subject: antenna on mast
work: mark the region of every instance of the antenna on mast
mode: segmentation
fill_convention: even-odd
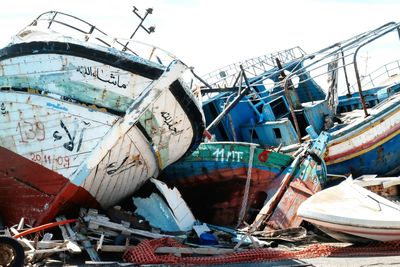
[[[138,8],[137,10],[136,6],[133,6],[133,10],[132,12],[140,19],[140,23],[139,24],[136,28],[132,34],[129,39],[132,39],[133,37],[140,28],[141,28],[147,32],[149,34],[150,34],[155,31],[155,26],[151,26],[148,28],[147,29],[144,25],[143,27],[143,22],[144,22],[147,16],[153,12],[153,8],[147,8],[144,16],[142,17],[138,12]],[[126,51],[129,43],[129,40],[124,46],[122,50],[122,51]]]

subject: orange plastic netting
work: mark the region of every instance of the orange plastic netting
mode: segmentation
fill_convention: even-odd
[[[128,250],[124,253],[123,258],[125,261],[137,264],[166,264],[189,265],[209,265],[218,264],[272,261],[290,259],[300,259],[333,256],[383,256],[400,255],[400,242],[396,242],[376,243],[365,246],[338,247],[320,244],[314,244],[298,251],[286,251],[268,248],[254,249],[215,256],[206,256],[202,257],[184,256],[180,257],[172,254],[156,254],[155,251],[158,247],[186,247],[175,240],[171,238],[161,238],[163,239],[146,240],[140,243],[139,245]]]

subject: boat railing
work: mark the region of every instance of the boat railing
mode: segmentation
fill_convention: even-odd
[[[326,83],[328,75],[338,75],[338,73],[344,74],[344,79],[340,79],[344,83],[341,85],[337,85],[344,91],[343,89],[347,89],[349,95],[350,93],[350,86],[356,79],[357,85],[353,87],[359,89],[358,82],[357,54],[362,47],[392,32],[396,33],[399,32],[400,27],[400,23],[390,22],[376,29],[355,36],[351,38],[334,44],[328,47],[314,53],[305,55],[303,59],[304,62],[303,67],[295,71],[289,75],[288,80],[290,80],[292,75],[301,75],[305,73],[310,73],[309,79],[314,80],[321,78],[325,78]],[[379,75],[378,71],[370,76],[370,80],[364,76],[365,81],[364,84],[369,84],[371,79],[374,80],[386,74],[390,77],[393,73],[395,69],[399,69],[398,62],[395,61],[383,67],[385,73]],[[307,80],[302,80],[302,82],[306,82]]]
[[[42,27],[55,32],[63,36],[73,37],[85,42],[87,42],[113,48],[117,50],[129,53],[151,61],[157,62],[158,64],[167,65],[174,59],[177,59],[174,55],[158,47],[152,45],[127,38],[118,38],[108,35],[94,25],[74,16],[62,12],[54,11],[49,11],[38,16],[29,26]]]
[[[284,80],[284,87],[285,95],[289,95],[289,90],[292,78],[296,75],[310,74],[309,77],[315,81],[319,80],[326,85],[321,87],[326,89],[327,94],[326,99],[329,106],[335,113],[338,103],[337,97],[340,86],[338,80],[339,73],[343,73],[345,79],[342,79],[349,95],[351,94],[350,89],[350,79],[354,78],[357,83],[357,88],[365,117],[369,116],[365,99],[362,90],[360,75],[358,69],[357,57],[360,50],[366,46],[387,35],[393,32],[397,38],[400,33],[400,23],[389,22],[373,30],[362,33],[343,41],[335,43],[314,53],[307,55],[300,60],[304,61],[303,67],[289,74]],[[292,101],[290,98],[287,98],[289,106],[298,136],[300,136],[300,132]],[[317,75],[311,73],[317,71]],[[349,69],[354,69],[349,73]],[[379,51],[385,51],[383,48]]]
[[[361,79],[361,83],[363,90],[373,88],[379,86],[385,85],[385,82],[398,75],[400,75],[400,60],[397,60],[386,64],[382,66],[370,73],[366,75],[363,75]],[[351,86],[351,92],[355,92],[358,90],[357,83],[356,83]]]
[[[206,83],[214,88],[226,88],[235,87],[240,75],[241,71],[241,65],[246,73],[249,79],[261,75],[272,68],[276,67],[276,57],[283,63],[287,62],[303,57],[306,53],[299,47],[298,46],[285,50],[261,56],[252,58],[241,62],[234,63],[219,69],[211,72],[201,77]]]

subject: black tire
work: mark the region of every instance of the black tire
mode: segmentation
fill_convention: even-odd
[[[9,237],[4,236],[0,236],[0,253],[2,249],[7,250],[7,253],[8,252],[12,253],[13,257],[12,261],[6,262],[0,262],[0,265],[4,266],[15,267],[20,267],[24,266],[24,260],[25,256],[24,254],[24,250],[22,246],[16,239]],[[0,261],[5,259],[6,258],[1,258],[2,256],[0,255]]]

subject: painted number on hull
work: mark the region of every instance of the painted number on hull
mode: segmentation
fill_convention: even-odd
[[[20,121],[22,122],[18,122],[16,130],[18,134],[19,132],[20,138],[20,142],[23,143],[27,143],[34,140],[39,141],[43,141],[45,138],[45,128],[43,123],[39,121],[38,122]]]
[[[70,167],[70,158],[67,156],[59,156],[46,154],[36,153],[31,153],[31,160],[35,162],[39,163],[43,165],[52,165],[53,163],[59,167],[68,168]]]
[[[217,150],[213,152],[213,156],[214,156],[216,161],[225,162],[231,161],[232,162],[240,162],[243,158],[243,152],[239,151],[229,151],[225,152],[225,149],[221,148],[223,149],[217,149]]]

